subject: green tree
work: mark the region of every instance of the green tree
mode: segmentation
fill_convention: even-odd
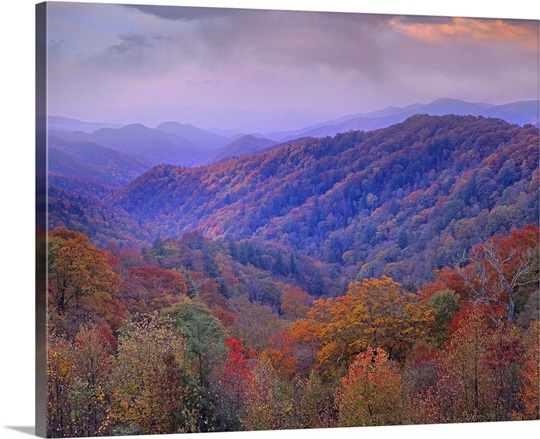
[[[225,344],[226,334],[222,324],[212,313],[204,303],[186,298],[181,302],[163,310],[161,315],[169,319],[173,324],[185,338],[189,356],[194,365],[194,370],[201,385],[206,385],[213,369],[226,355],[226,351]]]
[[[452,315],[457,308],[460,297],[458,294],[451,290],[446,289],[437,292],[432,296],[427,303],[427,309],[434,309],[433,332],[435,342],[439,345],[446,341],[448,334],[448,328]]]
[[[161,316],[171,322],[186,341],[187,355],[193,373],[197,380],[197,386],[199,394],[197,427],[198,431],[210,431],[219,428],[219,411],[216,398],[217,390],[212,379],[218,374],[227,352],[225,346],[226,333],[222,324],[202,302],[186,298],[185,300],[162,311]]]

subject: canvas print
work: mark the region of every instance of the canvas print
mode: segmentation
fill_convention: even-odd
[[[539,21],[525,20],[85,3],[54,2],[37,5],[36,217],[37,255],[37,434],[49,437],[100,436],[539,420]]]

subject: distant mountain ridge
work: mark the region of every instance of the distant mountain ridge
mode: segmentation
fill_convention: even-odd
[[[274,132],[267,134],[221,135],[206,129],[173,121],[160,123],[156,128],[149,128],[141,124],[133,124],[121,126],[102,123],[88,122],[56,116],[49,116],[48,121],[49,133],[57,138],[73,142],[90,142],[131,156],[135,159],[154,165],[163,164],[171,164],[189,167],[198,166],[231,157],[238,157],[244,154],[257,152],[271,146],[271,142],[282,143],[308,137],[320,138],[354,130],[371,131],[402,122],[416,113],[441,116],[449,114],[494,117],[522,126],[529,123],[538,127],[539,123],[539,101],[523,101],[499,105],[478,102],[472,103],[456,99],[440,98],[428,104],[413,104],[402,108],[394,106],[371,112],[354,114],[292,131]],[[254,139],[264,137],[265,141]],[[71,152],[64,148],[63,153]]]
[[[332,137],[338,133],[361,130],[367,132],[393,125],[417,113],[437,115],[456,114],[480,114],[484,117],[493,117],[522,126],[528,123],[538,126],[538,101],[525,101],[499,105],[478,102],[472,103],[454,99],[442,98],[427,104],[413,104],[403,108],[389,107],[377,111],[346,116],[291,132],[272,133],[268,136],[260,134],[235,135],[230,137],[191,125],[172,121],[164,122],[153,128],[138,124],[119,126],[103,123],[87,122],[55,116],[48,117],[49,139],[49,172],[61,177],[84,179],[89,183],[115,188],[124,185],[153,166],[167,164],[193,167],[269,150],[315,138]],[[92,187],[77,181],[77,187]]]
[[[211,163],[234,157],[239,157],[247,154],[260,152],[265,148],[275,145],[277,142],[272,140],[251,135],[246,135],[237,139],[226,145],[215,153],[207,162]]]
[[[138,175],[146,171],[151,167],[150,163],[119,151],[108,148],[94,142],[82,141],[70,141],[53,136],[49,136],[48,165],[48,172],[68,177],[83,178],[104,185],[115,187],[127,184]]]
[[[132,124],[117,128],[102,128],[91,133],[75,132],[52,132],[57,137],[71,141],[82,141],[93,142],[111,149],[128,154],[140,160],[146,161],[152,165],[164,164],[168,163],[185,166],[193,166],[200,163],[199,155],[209,154],[205,147],[200,147],[173,133],[163,131],[146,127],[141,124]]]
[[[79,131],[87,133],[90,133],[102,128],[120,128],[124,125],[119,124],[115,124],[98,122],[88,122],[75,119],[57,116],[48,116],[47,121],[47,125],[49,130],[60,131]]]
[[[225,146],[232,140],[228,137],[223,136],[194,126],[190,124],[183,124],[172,121],[162,123],[155,128],[156,130],[177,135],[200,147],[205,147],[209,150],[216,150]]]
[[[539,100],[523,101],[500,105],[495,105],[484,103],[471,103],[456,99],[440,98],[428,104],[413,104],[403,108],[392,107],[368,113],[361,113],[340,118],[295,131],[267,133],[267,138],[283,141],[305,136],[316,137],[332,136],[340,132],[346,132],[352,130],[370,131],[375,129],[384,128],[394,124],[402,122],[415,114],[424,114],[438,116],[454,114],[455,115],[468,115],[499,118],[511,123],[521,125],[530,124],[539,127]]]

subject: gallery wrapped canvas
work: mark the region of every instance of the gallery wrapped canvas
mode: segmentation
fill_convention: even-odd
[[[538,420],[539,416],[539,64],[539,21],[530,20],[59,2],[36,6],[36,330],[36,433],[48,437],[104,436]]]

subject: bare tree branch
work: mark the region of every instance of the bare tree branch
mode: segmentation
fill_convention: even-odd
[[[501,247],[494,237],[483,244],[473,248],[468,255],[464,253],[456,262],[454,269],[460,276],[468,289],[468,293],[474,300],[484,303],[496,303],[502,305],[507,312],[508,321],[512,321],[515,313],[515,294],[519,287],[539,282],[538,262],[532,250],[528,249],[520,253],[516,248],[508,250]]]

